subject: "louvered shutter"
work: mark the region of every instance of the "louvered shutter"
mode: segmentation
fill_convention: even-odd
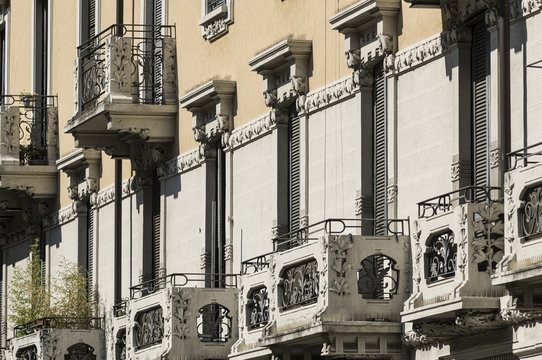
[[[387,142],[386,119],[386,104],[385,73],[381,62],[374,69],[373,107],[374,135],[373,151],[374,155],[374,214],[374,219],[385,219],[387,210],[387,193]],[[375,234],[380,235],[386,233],[386,228],[382,223],[375,224]]]
[[[300,136],[300,119],[296,111],[290,110],[289,129],[289,221],[290,231],[295,231],[299,229],[300,217]]]
[[[88,17],[88,40],[96,35],[96,9],[95,0],[87,0],[88,2],[88,13],[87,11]]]
[[[89,298],[92,298],[93,294],[93,280],[94,276],[93,272],[94,264],[94,212],[91,208],[90,203],[87,206],[87,268],[88,284]]]
[[[5,29],[1,29],[3,30],[0,30],[0,95],[4,95],[5,93],[5,71],[6,48],[5,46],[6,42],[5,35]]]
[[[155,37],[154,46],[154,65],[153,78],[154,82],[153,89],[153,102],[157,104],[162,103],[162,68],[163,46],[161,38],[161,26],[163,23],[163,0],[153,0],[153,11],[154,39]]]
[[[161,214],[160,198],[161,192],[161,186],[160,181],[156,173],[153,177],[152,188],[152,252],[152,279],[159,277],[160,261],[160,236]]]
[[[488,99],[489,51],[489,37],[485,24],[481,23],[473,27],[472,54],[472,83],[473,105],[473,144],[472,149],[473,185],[478,186],[487,186],[489,183],[489,175],[488,168],[489,164],[488,133]],[[483,196],[483,191],[477,193],[477,197]]]
[[[225,271],[224,251],[225,237],[225,221],[224,223],[225,215],[225,170],[226,170],[225,163],[225,153],[223,149],[220,145],[217,145],[217,160],[216,164],[217,168],[216,175],[216,203],[215,236],[216,242],[215,246],[216,262],[214,271],[217,273],[224,273]],[[220,282],[219,287],[222,285]]]

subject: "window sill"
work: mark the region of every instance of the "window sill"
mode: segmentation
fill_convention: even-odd
[[[227,5],[222,5],[211,12],[207,14],[199,20],[198,25],[203,26],[205,26],[219,18],[224,17],[223,15],[227,15],[228,11],[228,9]]]

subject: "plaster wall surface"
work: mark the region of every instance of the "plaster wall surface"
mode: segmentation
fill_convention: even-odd
[[[9,319],[10,310],[9,301],[9,291],[15,270],[15,268],[24,268],[26,265],[29,258],[30,250],[29,246],[32,244],[32,241],[24,241],[13,246],[6,248],[6,252],[5,254],[6,258],[5,263],[6,263],[7,293],[7,299],[3,299],[8,303],[7,312],[8,316],[7,321],[8,337],[12,337],[12,329],[14,325]]]
[[[311,114],[308,119],[308,206],[309,222],[313,223],[330,217],[347,218],[354,218],[354,203],[356,196],[356,190],[360,187],[361,160],[360,162],[361,150],[360,140],[361,134],[361,96],[372,96],[372,92],[358,94],[354,97],[316,113]],[[372,119],[365,119],[365,121],[372,121]]]
[[[115,269],[114,268],[114,203],[111,203],[99,209],[96,216],[98,225],[96,233],[98,234],[99,243],[95,260],[97,264],[97,275],[98,291],[101,297],[104,301],[104,305],[106,309],[110,308],[113,304],[114,300],[114,283],[113,278]]]
[[[233,175],[231,179],[232,192],[233,196],[232,202],[234,251],[234,264],[239,264],[240,248],[242,238],[242,259],[248,259],[267,252],[272,251],[271,232],[273,221],[276,217],[277,171],[277,153],[271,150],[277,147],[272,142],[277,140],[275,135],[269,134],[259,139],[233,151],[232,161]]]
[[[51,277],[54,278],[58,276],[58,272],[62,267],[62,262],[65,261],[77,264],[78,260],[78,243],[79,239],[78,228],[78,219],[76,218],[51,231],[49,237],[47,247],[48,252],[47,256],[48,264],[48,271]],[[84,263],[79,265],[84,266]],[[86,220],[86,217],[82,217]]]
[[[398,116],[397,145],[400,150],[397,157],[398,175],[398,214],[400,218],[405,218],[409,215],[417,217],[415,204],[419,202],[452,190],[450,169],[454,152],[453,143],[456,120],[453,118],[457,101],[457,89],[455,76],[449,74],[454,65],[453,54],[434,61],[424,66],[404,74],[398,78],[398,91],[397,110]]]
[[[165,251],[167,273],[190,272],[201,272],[200,265],[201,248],[205,248],[204,226],[205,214],[204,193],[205,175],[201,166],[165,180],[166,211],[163,218],[166,223],[166,253]]]

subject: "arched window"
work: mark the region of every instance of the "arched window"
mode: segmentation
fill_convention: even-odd
[[[247,318],[246,322],[249,329],[254,329],[263,326],[268,323],[269,317],[269,302],[267,288],[264,286],[253,289],[249,292],[247,298],[246,312]]]
[[[229,309],[219,304],[214,303],[212,304],[208,304],[199,309],[197,320],[197,331],[198,337],[203,342],[226,342],[231,338],[232,320],[231,316],[229,316]]]

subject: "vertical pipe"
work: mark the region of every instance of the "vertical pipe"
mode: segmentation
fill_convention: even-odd
[[[499,47],[499,111],[500,138],[502,154],[505,157],[502,162],[501,181],[501,185],[504,185],[504,175],[509,166],[506,156],[511,150],[510,129],[510,41],[510,0],[500,0],[499,8],[498,33],[499,37],[498,41]]]
[[[122,178],[122,159],[115,159],[115,176],[114,221],[114,231],[115,235],[114,244],[114,257],[115,261],[114,272],[114,296],[115,304],[120,303],[122,298],[121,293],[122,265],[122,237],[121,220],[122,210],[121,206],[122,196],[121,184]],[[117,0],[116,7],[116,24],[123,24],[123,0]]]

